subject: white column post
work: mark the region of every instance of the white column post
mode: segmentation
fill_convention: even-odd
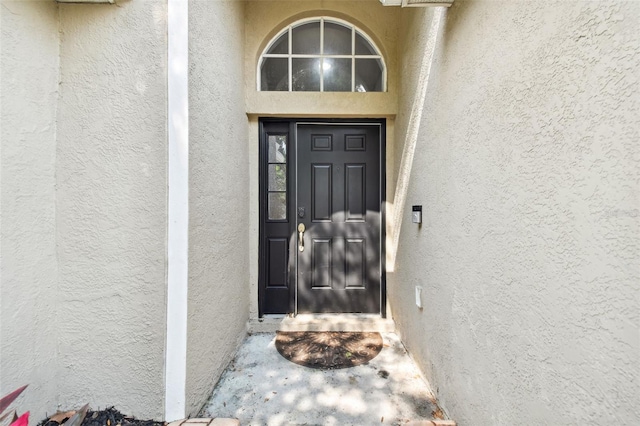
[[[168,192],[167,271],[167,292],[165,370],[165,421],[179,420],[186,417],[186,371],[187,337],[188,273],[188,186],[189,124],[188,97],[188,0],[168,0],[168,62],[167,67],[168,89]]]

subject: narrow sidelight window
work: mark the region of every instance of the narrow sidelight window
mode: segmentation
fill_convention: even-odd
[[[268,212],[268,220],[278,221],[281,220],[287,220],[287,135],[268,135],[268,168],[267,172],[268,178],[267,194]]]

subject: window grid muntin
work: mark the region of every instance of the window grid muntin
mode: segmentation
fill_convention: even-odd
[[[351,68],[351,92],[355,92],[355,59],[356,58],[352,57],[351,62],[352,63]],[[352,27],[351,38],[352,38],[351,43],[352,55],[355,55],[355,27]]]
[[[288,72],[288,90],[289,92],[293,91],[292,88],[293,81],[292,72],[293,68],[292,67],[293,58],[291,52],[292,54],[292,50],[293,26],[289,26],[288,31],[288,41],[289,39],[288,48],[288,65],[289,63]]]
[[[319,62],[320,64],[320,92],[324,92],[324,36],[324,18],[320,18],[320,52],[321,58]]]
[[[287,92],[293,92],[292,60],[295,58],[320,59],[320,92],[324,92],[324,58],[335,59],[352,59],[351,71],[352,75],[351,82],[351,92],[356,92],[355,75],[355,64],[357,59],[375,59],[380,60],[382,76],[382,83],[381,92],[386,92],[387,88],[387,69],[385,61],[381,54],[373,55],[355,55],[356,34],[358,34],[373,47],[376,52],[380,52],[379,48],[367,34],[354,25],[346,21],[337,18],[315,17],[297,21],[289,25],[274,36],[261,55],[257,65],[257,81],[258,91],[263,91],[262,86],[262,67],[266,58],[284,58],[288,59],[288,88]],[[324,55],[324,26],[325,20],[334,23],[342,25],[351,29],[352,38],[351,55]],[[320,22],[320,54],[292,54],[292,48],[293,28],[314,22]],[[288,54],[271,54],[267,53],[286,31],[288,34]]]

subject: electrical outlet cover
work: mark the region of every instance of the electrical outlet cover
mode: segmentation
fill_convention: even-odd
[[[415,289],[415,302],[417,307],[421,309],[422,309],[422,299],[421,295],[422,291],[422,287],[420,286],[416,286]]]

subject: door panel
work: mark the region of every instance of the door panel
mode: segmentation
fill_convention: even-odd
[[[328,273],[328,272],[333,270],[334,265],[333,260],[333,243],[332,239],[314,238],[312,243],[311,252],[312,265],[311,288],[315,289],[332,288],[332,274]]]
[[[305,224],[304,251],[297,251],[297,305],[299,313],[346,312],[381,313],[381,242],[380,125],[298,124],[296,145],[297,153],[296,195],[298,216],[297,221]]]
[[[288,240],[285,238],[269,238],[267,246],[267,259],[269,259],[267,275],[268,277],[267,284],[268,288],[287,288],[288,248]]]
[[[311,184],[311,192],[312,210],[313,214],[312,219],[313,222],[330,222],[332,214],[332,201],[333,197],[332,176],[332,164],[311,164],[312,175]]]
[[[346,241],[346,285],[347,288],[360,289],[364,289],[366,286],[366,241],[363,239],[348,238]]]
[[[346,221],[351,222],[361,222],[365,220],[366,210],[365,211],[366,199],[366,164],[346,164]]]

